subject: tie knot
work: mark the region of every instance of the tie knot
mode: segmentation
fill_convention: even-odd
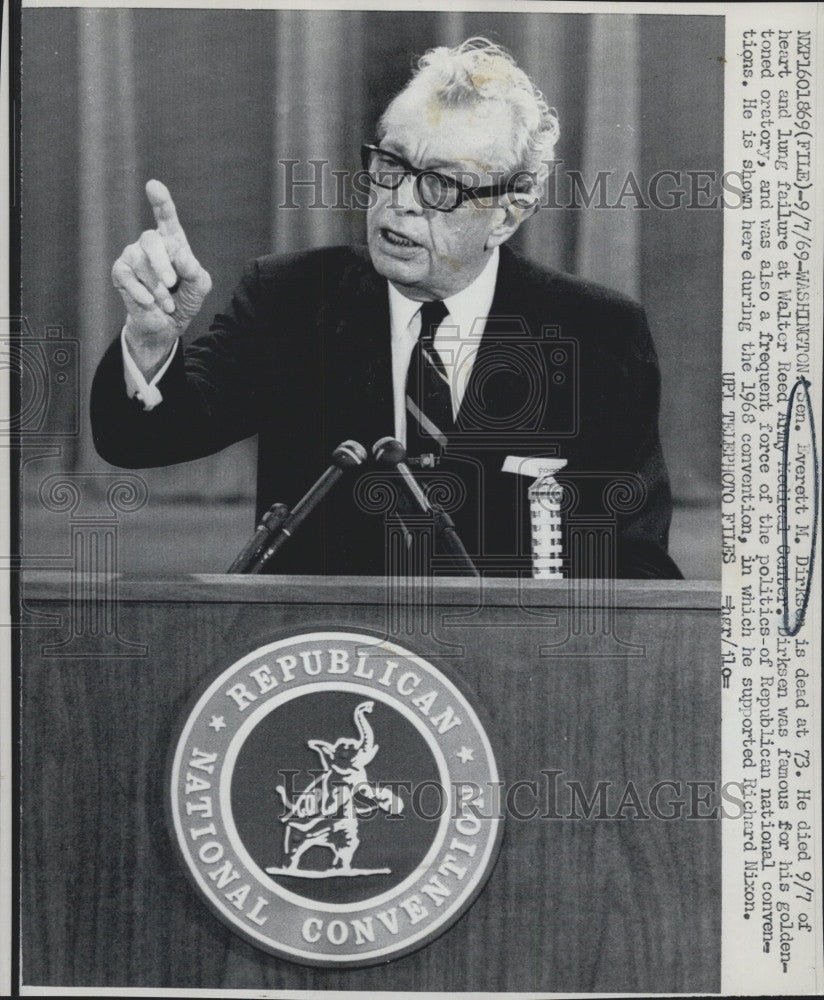
[[[434,339],[435,331],[442,321],[448,315],[448,311],[443,301],[437,300],[423,303],[420,310],[421,324],[420,339],[425,342],[430,342]]]

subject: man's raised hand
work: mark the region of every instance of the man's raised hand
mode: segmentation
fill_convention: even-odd
[[[127,310],[126,335],[130,350],[141,370],[148,375],[152,369],[160,367],[177,337],[182,334],[199,311],[212,286],[211,278],[192,253],[168,189],[159,180],[148,180],[145,190],[157,224],[156,229],[144,231],[136,242],[127,246],[112,268],[112,279],[123,300]]]

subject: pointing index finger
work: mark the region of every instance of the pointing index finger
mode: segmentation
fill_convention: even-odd
[[[162,182],[152,179],[147,182],[145,188],[147,196],[152,208],[159,232],[162,236],[184,237],[183,230],[178,218],[175,206],[168,188]]]

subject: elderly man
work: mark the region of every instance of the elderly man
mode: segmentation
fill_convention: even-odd
[[[501,470],[507,456],[562,459],[570,504],[564,515],[585,540],[588,524],[609,540],[578,545],[572,573],[673,578],[680,574],[665,552],[672,504],[658,437],[659,369],[642,309],[613,292],[524,260],[504,244],[536,209],[558,132],[557,120],[536,88],[505,51],[483,39],[472,39],[455,49],[435,48],[420,60],[417,72],[380,119],[376,143],[362,147],[369,195],[367,214],[368,251],[343,246],[256,260],[248,267],[226,311],[216,316],[209,332],[183,348],[178,339],[198,313],[212,283],[190,248],[167,189],[156,180],[145,186],[158,225],[125,249],[111,272],[128,312],[122,334],[102,359],[92,390],[92,424],[97,450],[109,462],[131,468],[179,463],[213,453],[244,437],[258,434],[258,511],[278,500],[293,504],[327,463],[334,447],[347,437],[365,443],[394,434],[413,456],[435,456],[429,484],[451,513],[466,548],[482,571],[509,574],[528,569],[533,541],[527,479]],[[363,479],[332,494],[305,531],[284,548],[272,569],[283,572],[386,573],[385,536],[375,493]]]

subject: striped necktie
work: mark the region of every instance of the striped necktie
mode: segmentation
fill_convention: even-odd
[[[442,301],[425,302],[420,310],[421,322],[421,331],[411,356],[406,385],[407,427],[407,451],[411,456],[429,452],[440,453],[446,445],[450,435],[455,429],[452,406],[452,394],[446,370],[434,344],[435,333],[448,312]]]

